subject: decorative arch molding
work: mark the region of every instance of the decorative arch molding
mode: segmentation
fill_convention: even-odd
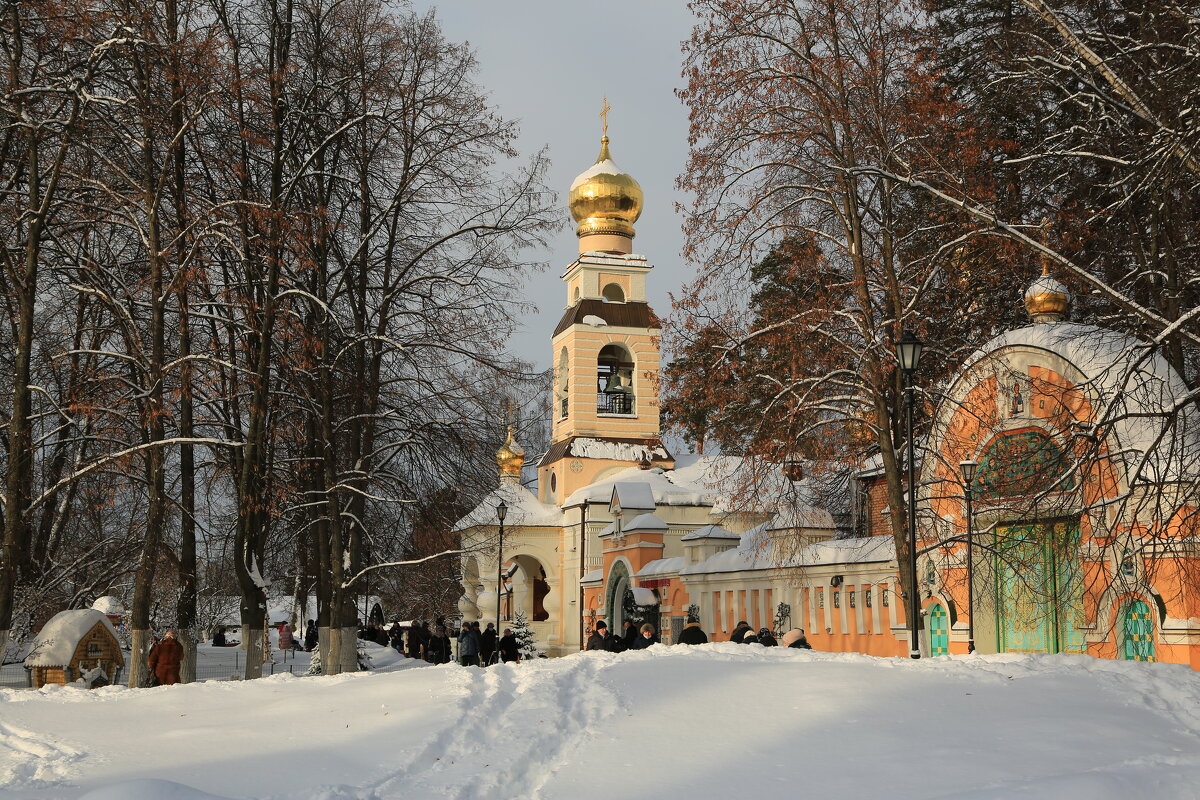
[[[624,592],[626,588],[633,588],[633,572],[629,563],[624,557],[618,557],[613,563],[607,577],[605,588],[605,618],[608,622],[611,631],[618,633],[622,624],[622,612]]]
[[[1075,488],[1075,478],[1071,475],[1072,461],[1053,438],[1038,426],[1027,426],[1014,430],[1001,432],[994,436],[983,449],[978,459],[979,465],[971,488],[980,501],[999,500],[1035,496],[1048,491],[1063,492]]]
[[[950,596],[939,591],[931,591],[922,603],[922,613],[925,614],[930,606],[935,604],[939,604],[945,608],[948,615],[949,625],[952,633],[954,625],[958,622],[958,612],[957,607],[954,601]]]

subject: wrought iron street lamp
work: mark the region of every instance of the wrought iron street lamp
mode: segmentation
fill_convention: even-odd
[[[916,500],[917,496],[915,476],[915,444],[913,414],[914,400],[913,375],[917,368],[924,344],[906,329],[895,346],[898,361],[904,376],[904,389],[907,425],[907,441],[908,459],[907,463],[908,517],[908,565],[910,593],[908,615],[909,621],[910,655],[912,659],[920,659],[920,649],[918,636],[920,603],[917,579],[916,556],[917,539],[916,534]]]
[[[973,653],[975,649],[973,633],[973,624],[974,620],[973,607],[973,484],[979,462],[972,460],[965,460],[960,462],[960,467],[963,483],[966,524],[967,550],[966,554],[967,564],[967,600],[968,622],[968,653]]]
[[[500,637],[501,625],[501,592],[503,584],[502,574],[503,570],[503,561],[502,556],[503,548],[504,522],[508,508],[502,499],[496,508],[496,512],[499,523],[499,538],[497,556],[497,592],[496,601],[497,605],[496,614],[496,636]],[[498,652],[498,646],[495,651]]]

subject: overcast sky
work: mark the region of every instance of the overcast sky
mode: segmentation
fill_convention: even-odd
[[[634,251],[646,255],[655,268],[649,277],[649,300],[661,317],[670,311],[667,294],[691,278],[681,261],[682,235],[673,202],[683,199],[674,189],[674,179],[682,170],[687,156],[687,115],[674,91],[681,81],[681,42],[689,37],[693,18],[682,0],[607,0],[587,3],[576,0],[412,0],[418,12],[435,6],[447,38],[472,44],[481,66],[479,79],[502,114],[521,123],[521,149],[528,155],[547,145],[552,163],[548,183],[559,192],[562,216],[569,220],[565,196],[573,178],[592,164],[599,150],[601,98],[606,95],[612,108],[608,119],[613,160],[640,181],[647,202],[637,228]],[[542,369],[550,365],[550,335],[567,301],[560,275],[578,253],[573,224],[564,228],[538,258],[549,262],[549,269],[527,279],[527,295],[540,312],[523,322],[511,345],[514,352]]]

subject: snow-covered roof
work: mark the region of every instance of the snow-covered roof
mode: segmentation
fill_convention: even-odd
[[[631,591],[633,595],[633,602],[639,606],[654,606],[659,604],[658,598],[651,589],[643,587],[631,587]]]
[[[508,507],[505,522],[506,526],[561,526],[566,524],[565,516],[559,507],[540,502],[535,495],[522,485],[514,483],[503,483],[485,497],[474,509],[455,524],[452,530],[459,531],[478,526],[497,526],[496,508],[502,500]]]
[[[623,530],[627,531],[654,530],[669,530],[669,525],[651,512],[634,517],[627,523],[623,525]]]
[[[681,569],[679,574],[705,574],[764,570],[774,568],[764,539],[765,525],[760,525],[741,535],[737,546],[716,554],[696,564]]]
[[[832,530],[836,527],[832,516],[827,510],[806,506],[801,508],[784,510],[775,515],[768,523],[767,530],[814,529]]]
[[[711,538],[714,539],[740,539],[741,535],[730,531],[717,525],[708,525],[697,529],[681,537],[681,541],[688,541]]]
[[[649,578],[667,575],[676,575],[685,566],[685,559],[680,556],[655,560],[648,563],[637,572],[636,577],[641,578]]]
[[[656,504],[654,494],[649,486],[645,482],[623,481],[614,484],[611,499],[612,505],[624,509],[652,511],[656,508]]]
[[[569,454],[582,458],[607,459],[620,461],[639,462],[644,460],[665,459],[669,457],[668,451],[661,444],[655,445],[607,440],[581,436],[572,440]]]
[[[98,623],[103,625],[115,639],[117,635],[115,630],[105,614],[95,609],[73,609],[60,612],[51,618],[40,631],[31,650],[23,664],[28,667],[68,666],[80,642]]]
[[[585,503],[609,503],[615,486],[619,483],[638,483],[648,487],[656,505],[683,506],[712,506],[716,509],[728,504],[718,488],[721,484],[720,475],[726,474],[740,459],[728,456],[681,457],[677,459],[677,468],[669,470],[658,467],[644,470],[632,466],[603,480],[582,488],[570,495],[564,503],[565,508]],[[624,493],[621,501],[624,507]],[[653,510],[653,505],[645,510]]]
[[[591,583],[603,581],[604,573],[602,567],[589,572],[582,577],[580,583]]]
[[[107,595],[98,598],[90,607],[106,615],[117,616],[124,614],[124,609],[123,605],[119,599],[111,595]]]
[[[1188,396],[1188,389],[1180,376],[1150,344],[1118,332],[1090,325],[1060,322],[1032,325],[1001,334],[972,355],[964,364],[963,375],[1006,348],[1021,347],[1045,350],[1065,359],[1080,372],[1100,423],[1111,421],[1111,435],[1117,440],[1108,442],[1109,452],[1122,452],[1127,464],[1134,467],[1144,458],[1142,478],[1148,480],[1183,480],[1197,473],[1197,445],[1200,439],[1195,412],[1189,409],[1180,410],[1182,425],[1176,425],[1163,434],[1164,418]]]
[[[780,566],[789,567],[880,562],[890,561],[895,558],[895,540],[889,535],[832,539],[810,544],[791,557],[785,560]]]

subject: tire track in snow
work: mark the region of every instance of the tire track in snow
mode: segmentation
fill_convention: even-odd
[[[58,783],[66,779],[71,764],[82,756],[80,751],[56,740],[52,737],[12,726],[0,722],[0,788],[10,789],[44,787]]]
[[[541,788],[565,762],[592,724],[617,710],[613,694],[595,680],[604,662],[595,657],[579,657],[564,670],[564,660],[523,665],[501,665],[488,668],[460,705],[458,722],[436,737],[407,767],[359,791],[360,800],[376,800],[425,795],[441,796],[464,800],[480,798],[538,797]]]

